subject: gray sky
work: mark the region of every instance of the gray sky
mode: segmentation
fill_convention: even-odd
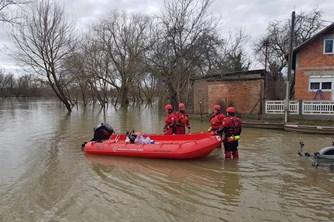
[[[283,20],[291,17],[291,13],[294,9],[297,14],[301,11],[307,11],[316,7],[323,11],[323,20],[328,21],[324,24],[328,25],[334,21],[334,0],[215,0],[210,9],[211,14],[221,17],[221,25],[220,29],[225,30],[230,30],[236,28],[243,28],[250,38],[247,48],[250,56],[251,56],[250,50],[252,43],[264,34],[268,23],[275,20]],[[152,14],[159,12],[162,6],[163,0],[66,0],[55,0],[62,2],[65,8],[65,12],[70,19],[74,19],[79,30],[84,30],[100,16],[112,10],[114,10]],[[20,69],[13,60],[4,53],[7,47],[12,47],[4,24],[0,24],[0,69],[4,69],[6,72],[17,73]],[[261,68],[260,65],[253,62],[251,68]]]

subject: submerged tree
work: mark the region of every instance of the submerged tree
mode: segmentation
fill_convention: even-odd
[[[4,70],[0,69],[0,97],[7,97],[12,96],[13,90],[15,83],[14,75],[12,74],[6,74]]]
[[[21,64],[30,68],[36,74],[43,78],[47,78],[49,84],[58,98],[66,107],[70,113],[74,104],[66,88],[72,79],[64,71],[64,62],[72,52],[74,48],[73,26],[74,25],[66,21],[63,8],[58,5],[47,0],[42,0],[32,6],[30,12],[23,16],[22,22],[14,27],[12,33],[12,38],[18,50],[11,55]]]
[[[107,96],[108,89],[111,89],[110,78],[112,72],[111,65],[111,60],[107,54],[106,50],[104,45],[94,33],[88,33],[81,47],[80,54],[81,59],[78,61],[81,67],[81,72],[76,75],[83,80],[88,84],[89,88],[92,93],[92,97],[98,101],[101,107],[105,107],[108,101],[108,94]]]
[[[204,63],[207,63],[213,53],[213,48],[220,42],[219,38],[216,34],[216,21],[212,18],[208,17],[208,9],[211,3],[210,0],[173,0],[169,1],[165,1],[165,11],[158,18],[158,22],[155,39],[155,43],[150,54],[147,56],[148,60],[147,64],[150,72],[157,76],[167,89],[170,102],[175,105],[181,100],[185,100],[189,93],[190,78],[200,73],[200,70],[205,70]]]
[[[150,47],[151,41],[150,42],[151,19],[147,16],[136,14],[121,13],[114,11],[104,18],[103,18],[100,24],[93,31],[95,39],[100,46],[101,51],[105,56],[105,61],[109,64],[105,68],[104,72],[100,72],[97,76],[99,78],[107,81],[111,87],[115,88],[118,92],[117,99],[121,106],[127,106],[129,103],[129,94],[131,91],[131,87],[136,87],[138,78],[144,71],[143,67],[144,61],[144,56],[146,52]]]

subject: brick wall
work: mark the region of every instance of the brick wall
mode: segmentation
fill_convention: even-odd
[[[312,67],[317,68],[315,67],[333,66],[334,64],[334,55],[332,54],[323,54],[323,49],[324,39],[327,38],[333,38],[333,36],[323,36],[322,38],[318,38],[304,46],[300,51],[299,53],[299,57],[298,68]]]
[[[196,80],[194,83],[194,113],[201,113],[200,105],[200,101],[202,101],[202,109],[203,113],[212,113],[212,108],[215,104],[223,102],[225,106],[232,105],[236,108],[239,114],[261,114],[261,102],[259,101],[261,97],[261,91],[263,80],[253,80],[233,81],[211,82],[207,82],[204,80]]]
[[[315,92],[310,92],[309,89],[309,75],[305,75],[304,72],[305,71],[298,71],[297,70],[296,75],[295,95],[294,98],[296,100],[313,100],[315,96]],[[325,100],[331,100],[331,92],[323,92],[323,93]],[[319,98],[320,97],[316,98],[319,99]]]
[[[208,102],[208,82],[204,80],[196,80],[195,82],[194,80],[193,90],[194,94],[193,98],[193,113],[199,113],[197,114],[204,113],[209,113],[207,112]]]

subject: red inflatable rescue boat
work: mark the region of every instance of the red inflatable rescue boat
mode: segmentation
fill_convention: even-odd
[[[108,155],[117,156],[139,157],[152,158],[186,159],[205,157],[215,149],[221,147],[221,137],[218,135],[213,135],[210,133],[198,133],[196,134],[161,135],[154,134],[146,135],[141,135],[144,139],[148,137],[151,143],[146,143],[140,144],[128,142],[127,136],[124,134],[121,135],[113,134],[111,138],[100,142],[92,141],[84,144],[84,150],[86,154]]]

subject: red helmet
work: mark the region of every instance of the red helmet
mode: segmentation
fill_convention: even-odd
[[[165,107],[165,110],[172,110],[173,108],[171,104],[167,104]]]
[[[236,111],[234,107],[229,107],[226,109],[226,113],[235,113]]]
[[[220,111],[221,110],[221,106],[219,105],[214,105],[213,109],[216,110]]]
[[[183,103],[179,103],[179,109],[185,109],[185,104]]]

